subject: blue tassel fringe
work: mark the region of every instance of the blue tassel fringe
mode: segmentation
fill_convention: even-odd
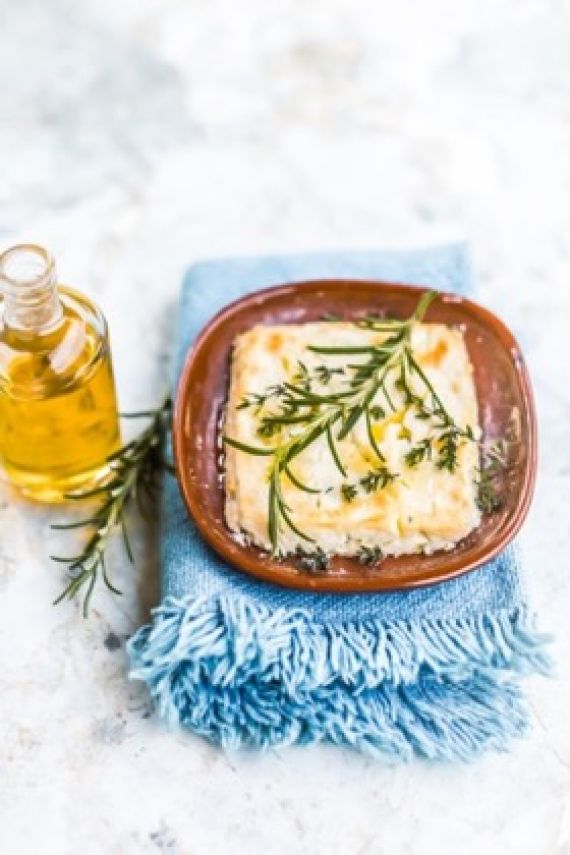
[[[129,642],[131,678],[146,681],[159,713],[172,726],[183,726],[226,748],[279,746],[323,741],[353,747],[374,755],[409,761],[414,755],[432,759],[469,759],[488,748],[504,751],[511,737],[523,734],[527,726],[527,714],[515,674],[548,673],[550,661],[545,651],[546,636],[537,633],[525,608],[454,620],[397,621],[386,624],[377,620],[332,625],[313,622],[303,610],[270,609],[242,598],[169,598],[153,612],[153,624],[141,628]]]

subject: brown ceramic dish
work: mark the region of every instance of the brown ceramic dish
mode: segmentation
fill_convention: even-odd
[[[536,466],[536,436],[535,415],[529,379],[518,345],[509,330],[490,312],[467,299],[443,293],[430,307],[425,321],[463,326],[474,371],[483,434],[488,438],[504,437],[509,440],[509,460],[500,486],[504,502],[500,509],[484,516],[481,525],[449,552],[387,558],[372,568],[362,567],[355,558],[334,557],[327,575],[308,575],[292,558],[277,560],[257,548],[236,543],[225,523],[218,433],[220,417],[226,401],[232,343],[237,335],[257,324],[300,323],[318,320],[328,312],[348,321],[372,312],[385,311],[389,316],[406,317],[413,311],[424,288],[372,281],[327,280],[280,286],[253,293],[227,306],[210,321],[189,351],[178,388],[174,420],[174,443],[177,474],[187,507],[204,539],[233,566],[262,579],[285,586],[320,591],[357,592],[411,588],[440,582],[472,570],[497,555],[514,537],[525,518],[532,496]]]

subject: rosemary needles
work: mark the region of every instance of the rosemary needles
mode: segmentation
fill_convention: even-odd
[[[90,533],[81,551],[73,557],[51,556],[53,560],[67,565],[69,581],[54,603],[73,598],[79,594],[83,594],[83,615],[87,615],[92,594],[99,577],[111,592],[118,595],[122,593],[111,581],[106,565],[105,556],[111,536],[117,529],[121,530],[126,553],[130,562],[134,561],[126,523],[126,509],[134,499],[144,514],[158,487],[158,474],[164,469],[172,468],[165,458],[166,441],[170,427],[172,404],[168,396],[156,410],[124,414],[124,418],[149,418],[149,423],[138,436],[121,447],[108,458],[109,473],[103,481],[92,489],[70,493],[65,497],[71,500],[93,500],[97,505],[93,513],[88,517],[76,522],[52,525],[52,529],[63,530],[86,528]]]

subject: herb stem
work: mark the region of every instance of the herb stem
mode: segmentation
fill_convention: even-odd
[[[77,522],[54,525],[53,529],[71,529],[86,526],[94,529],[80,554],[72,558],[52,556],[54,560],[68,565],[69,581],[53,604],[73,598],[83,590],[83,616],[87,616],[90,602],[98,577],[102,578],[105,585],[113,594],[120,595],[121,591],[111,582],[105,560],[105,554],[112,536],[117,528],[121,530],[127,556],[132,563],[133,554],[126,523],[126,511],[131,499],[136,498],[141,502],[143,495],[152,496],[158,472],[171,468],[165,458],[166,437],[169,431],[172,405],[168,396],[158,409],[147,412],[151,422],[136,438],[130,441],[108,457],[109,474],[101,484],[93,488],[71,492],[65,497],[71,500],[83,500],[101,497],[101,502],[93,515]],[[148,415],[146,411],[132,415],[137,418]]]

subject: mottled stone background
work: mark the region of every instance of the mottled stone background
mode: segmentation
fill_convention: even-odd
[[[81,287],[98,300],[109,317],[122,408],[129,409],[157,401],[166,382],[175,302],[181,273],[196,257],[290,249],[405,246],[464,236],[472,242],[481,300],[502,315],[519,335],[533,374],[540,416],[541,450],[537,497],[522,538],[530,587],[544,627],[556,633],[557,680],[530,683],[534,733],[505,756],[488,756],[470,767],[416,765],[391,769],[350,753],[325,748],[227,756],[190,736],[168,734],[157,724],[142,689],[126,682],[124,640],[147,614],[157,592],[156,532],[137,525],[138,570],[133,572],[118,549],[112,568],[125,596],[96,595],[91,619],[83,621],[75,604],[50,607],[62,583],[61,571],[46,556],[69,548],[72,537],[58,538],[47,526],[63,512],[30,508],[4,489],[0,516],[0,851],[8,855],[157,853],[279,853],[343,855],[567,855],[570,851],[570,671],[569,608],[570,376],[568,353],[570,310],[570,6],[567,2],[518,0],[352,0],[85,0],[0,0],[0,241],[3,247],[21,238],[44,242],[56,252],[62,280]]]

